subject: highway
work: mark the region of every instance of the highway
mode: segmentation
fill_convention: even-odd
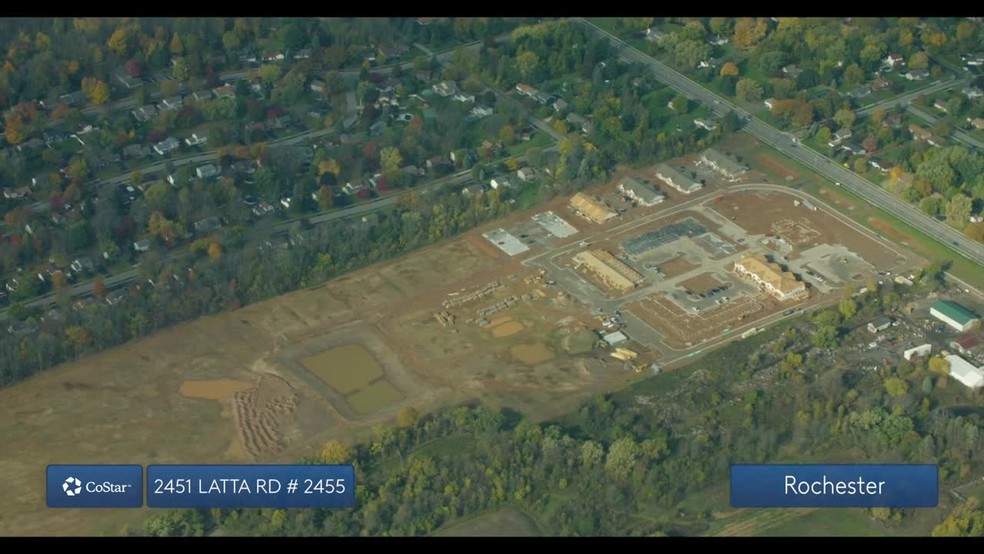
[[[614,42],[623,60],[648,65],[659,80],[689,98],[710,107],[719,116],[733,110],[745,123],[744,130],[781,153],[811,168],[872,204],[901,219],[961,255],[979,265],[984,266],[984,245],[973,240],[945,224],[921,212],[914,207],[817,152],[793,141],[788,133],[779,130],[765,123],[687,77],[625,43],[617,37],[581,18],[577,18],[583,25]]]

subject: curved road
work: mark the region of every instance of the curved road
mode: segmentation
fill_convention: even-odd
[[[947,225],[932,218],[905,202],[835,162],[811,149],[799,146],[790,139],[789,135],[765,123],[689,78],[625,43],[617,37],[582,18],[576,19],[598,34],[608,38],[614,43],[623,60],[647,65],[659,80],[689,98],[708,106],[720,116],[730,111],[737,113],[746,123],[744,130],[785,155],[811,168],[859,196],[863,199],[911,225],[961,255],[979,265],[984,266],[984,245],[969,238]]]

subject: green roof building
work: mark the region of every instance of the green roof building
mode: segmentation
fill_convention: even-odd
[[[942,321],[951,327],[959,331],[968,331],[979,320],[979,316],[961,305],[955,302],[948,300],[939,300],[932,305],[930,311],[930,315]]]

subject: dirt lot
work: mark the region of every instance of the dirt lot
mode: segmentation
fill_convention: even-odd
[[[734,193],[725,195],[711,206],[725,217],[734,217],[734,222],[753,234],[777,234],[781,231],[792,231],[790,240],[795,247],[790,258],[795,259],[798,250],[822,243],[833,244],[842,244],[871,264],[877,267],[892,267],[898,263],[897,253],[844,223],[824,210],[812,211],[802,206],[795,207],[791,195],[775,193]]]
[[[710,273],[703,273],[681,282],[676,286],[681,287],[690,294],[700,294],[722,285],[723,284]]]
[[[683,274],[696,268],[697,266],[685,258],[685,255],[681,254],[681,255],[673,259],[658,265],[658,269],[664,276],[664,278],[672,278]]]
[[[147,338],[48,371],[0,392],[0,402],[8,416],[0,424],[4,444],[0,459],[6,501],[0,509],[0,535],[61,535],[120,534],[124,525],[141,526],[149,510],[47,510],[44,506],[44,466],[51,463],[281,463],[314,453],[329,437],[353,438],[370,434],[375,425],[388,424],[402,406],[412,405],[422,412],[478,398],[494,408],[511,407],[538,419],[558,416],[625,375],[620,364],[591,349],[591,329],[596,326],[587,309],[555,287],[544,287],[528,269],[479,245],[472,237],[490,229],[482,227],[466,238],[442,243],[394,261],[351,274],[321,286],[165,330]],[[386,376],[344,398],[300,364],[300,359],[354,343],[366,348],[380,364]],[[494,293],[448,310],[456,317],[452,326],[443,325],[433,317],[451,293],[477,288],[497,279],[503,284]],[[477,310],[512,297],[516,300],[493,317],[506,316],[497,327],[479,325]],[[533,212],[516,216],[528,220]]]

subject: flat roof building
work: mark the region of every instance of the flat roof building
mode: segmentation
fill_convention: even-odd
[[[965,360],[959,356],[951,354],[945,358],[949,365],[950,371],[950,375],[963,384],[968,387],[974,389],[984,386],[984,371]]]

